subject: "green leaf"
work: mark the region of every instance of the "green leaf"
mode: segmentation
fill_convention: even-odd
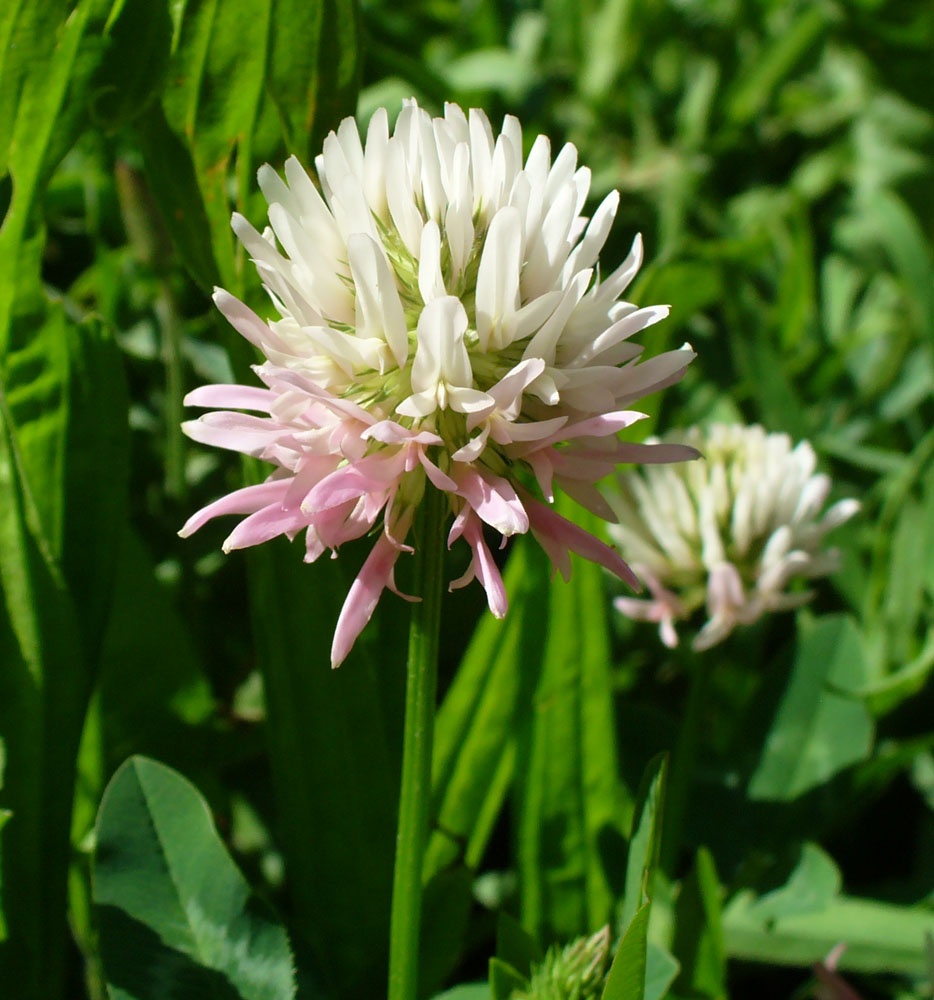
[[[894,974],[922,977],[928,974],[926,935],[934,934],[934,913],[924,908],[903,907],[854,897],[841,897],[819,910],[771,919],[763,919],[756,912],[757,898],[751,891],[744,891],[734,897],[723,912],[723,927],[727,950],[731,957],[787,965],[806,967],[819,960],[841,941],[848,945],[839,963],[840,969],[873,972],[881,970]]]
[[[89,113],[94,124],[105,129],[115,129],[125,125],[138,115],[161,93],[168,67],[172,37],[172,26],[167,5],[146,0],[115,0],[102,34],[105,53],[96,72],[89,82]]]
[[[89,683],[76,617],[57,562],[40,527],[38,512],[27,489],[5,405],[0,408],[0,589],[3,603],[0,612],[0,725],[11,756],[0,798],[0,808],[15,814],[4,835],[2,875],[5,917],[10,938],[0,950],[0,981],[17,983],[23,997],[34,999],[59,995],[63,978],[65,886],[69,853],[70,812],[74,766]]]
[[[701,996],[716,1000],[726,1000],[726,951],[721,920],[720,886],[712,856],[704,847],[698,851],[695,868],[682,886],[675,913],[675,935],[673,951],[682,968],[675,985],[676,992],[682,995]]]
[[[467,984],[460,984],[444,992],[433,997],[433,1000],[492,1000],[489,983],[469,983]]]
[[[115,774],[104,795],[98,819],[94,872],[94,899],[98,910],[101,952],[109,990],[114,1000],[163,1000],[168,983],[178,997],[230,996],[246,1000],[289,1000],[295,996],[295,976],[286,932],[254,897],[217,834],[206,803],[195,788],[176,772],[148,758],[133,757]]]
[[[647,940],[650,910],[650,903],[645,903],[636,911],[623,936],[611,966],[601,1000],[644,1000],[646,993],[647,951]]]
[[[23,45],[23,58],[0,56],[4,73],[9,68],[12,80],[0,79],[0,90],[5,92],[7,83],[18,93],[15,106],[0,113],[0,156],[12,180],[12,197],[0,230],[0,358],[6,354],[6,343],[13,303],[22,287],[33,288],[36,275],[31,271],[37,256],[32,254],[20,255],[21,248],[31,228],[34,204],[52,170],[74,140],[84,111],[83,103],[68,99],[69,94],[80,93],[82,84],[97,65],[95,59],[81,59],[85,32],[93,5],[91,0],[78,3],[70,14],[61,3],[30,3],[18,14],[18,4],[8,5],[12,20],[5,25],[16,37],[16,49]]]
[[[161,106],[155,105],[140,117],[135,126],[142,156],[149,190],[181,260],[199,286],[206,291],[217,284],[221,278],[213,254],[209,220],[191,156],[186,146],[168,126]]]
[[[356,0],[325,0],[312,4],[299,0],[274,0],[270,29],[270,51],[267,86],[269,94],[279,113],[287,149],[308,165],[319,151],[326,133],[343,118],[353,114],[361,76],[359,11]],[[295,45],[296,36],[302,39],[302,45]]]
[[[212,235],[213,250],[223,283],[237,293],[242,283],[239,260],[229,225],[229,173],[234,169],[237,192],[234,202],[239,211],[245,212],[248,192],[253,189],[256,143],[264,122],[263,112],[267,94],[275,102],[286,142],[307,161],[318,149],[317,143],[342,115],[352,113],[358,87],[359,70],[356,4],[351,0],[327,0],[312,5],[295,0],[262,0],[247,5],[217,0],[188,0],[179,21],[163,101],[167,124],[190,149]]]
[[[544,956],[535,942],[517,922],[505,912],[501,912],[497,919],[496,942],[496,956],[509,964],[524,976],[530,978],[533,964],[539,964]]]
[[[530,721],[520,730],[517,772],[524,776],[517,787],[518,821],[517,834],[522,923],[538,940],[569,939],[608,923],[623,883],[624,826],[631,803],[619,777],[603,571],[594,564],[578,560],[570,583],[552,582],[545,616],[542,608],[539,626],[546,636],[540,679],[535,693]],[[591,515],[583,526],[599,532],[596,520]]]
[[[627,926],[637,911],[649,898],[650,876],[658,862],[661,845],[662,810],[667,772],[667,754],[659,754],[650,761],[643,774],[637,794],[632,830],[629,841],[623,899],[620,918],[622,926]]]
[[[872,745],[873,723],[863,702],[843,692],[858,688],[865,680],[866,668],[858,628],[851,618],[843,615],[823,617],[800,635],[789,681],[766,739],[760,761],[750,781],[749,796],[755,799],[788,801],[821,784],[846,767],[866,758]]]
[[[668,990],[680,971],[680,964],[669,952],[650,941],[647,950],[646,975],[644,995],[644,1000],[661,1000],[668,995]]]
[[[436,717],[433,763],[434,830],[428,844],[425,867],[427,877],[462,855],[469,866],[478,865],[506,794],[514,769],[514,733],[531,712],[532,693],[540,670],[543,635],[540,612],[542,601],[547,599],[548,576],[545,560],[538,548],[525,539],[517,539],[507,562],[504,581],[512,605],[504,622],[483,614]]]
[[[386,951],[372,943],[388,941],[403,709],[406,613],[398,600],[387,596],[346,662],[336,672],[329,667],[329,652],[334,626],[350,581],[362,562],[363,549],[344,545],[339,560],[305,564],[297,550],[280,539],[249,552],[248,577],[258,664],[263,671],[267,712],[267,731],[281,842],[289,874],[294,926],[309,944],[321,973],[335,995],[351,998],[371,995],[386,984]]]
[[[155,577],[155,567],[140,537],[128,527],[121,539],[112,614],[102,648],[98,685],[108,772],[134,751],[157,755],[172,762],[201,757],[201,748],[192,744],[191,728],[209,718],[216,704],[188,629]],[[126,669],[127,663],[135,664],[133,672]]]
[[[527,991],[530,985],[528,980],[509,964],[498,958],[494,957],[489,960],[489,991],[492,996],[493,1000],[510,1000],[514,991]]]
[[[842,883],[840,872],[832,858],[816,844],[806,843],[802,847],[800,859],[785,885],[760,897],[749,910],[754,918],[766,922],[795,915],[822,911],[839,895]]]
[[[23,996],[54,996],[58,992],[65,944],[64,909],[76,754],[112,595],[117,545],[126,511],[127,407],[119,350],[95,323],[76,325],[67,318],[62,303],[49,303],[37,285],[39,239],[20,247],[19,260],[24,270],[0,362],[0,578],[3,602],[0,612],[0,725],[11,757],[1,803],[16,815],[5,836],[3,883],[10,944],[0,952],[0,978],[23,983]]]
[[[457,867],[437,873],[425,886],[423,892],[421,927],[419,951],[420,958],[418,980],[420,993],[433,993],[445,982],[456,967],[464,949],[473,899],[472,895],[473,875],[466,867]]]

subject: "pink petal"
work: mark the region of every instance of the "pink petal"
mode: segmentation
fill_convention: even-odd
[[[401,425],[391,420],[386,419],[378,422],[365,429],[360,435],[365,439],[374,439],[383,443],[393,445],[411,442],[426,445],[443,445],[443,439],[436,434],[429,431],[422,431],[416,432]]]
[[[508,481],[486,470],[477,470],[470,466],[460,465],[454,475],[458,488],[457,493],[464,498],[482,519],[506,536],[526,532],[529,527],[529,519],[515,491]]]
[[[282,534],[292,536],[307,526],[308,518],[298,511],[284,509],[280,503],[274,503],[254,513],[239,523],[223,544],[223,550],[227,552],[252,546],[269,540]]]
[[[295,474],[290,488],[282,502],[284,509],[294,509],[300,507],[305,497],[309,494],[316,484],[335,471],[340,461],[340,454],[312,455],[301,455],[295,469]]]
[[[465,527],[464,536],[473,550],[473,558],[472,565],[477,577],[486,591],[489,609],[496,618],[503,618],[508,610],[508,599],[501,574],[484,540],[481,524],[476,517],[471,517]]]
[[[215,384],[202,386],[188,393],[183,400],[184,406],[198,406],[212,408],[246,409],[259,410],[269,413],[271,404],[278,399],[278,394],[268,389],[252,386]]]
[[[560,488],[580,505],[605,521],[612,523],[617,523],[618,517],[598,489],[593,485],[593,481],[584,481],[576,479],[568,479],[559,475],[556,480]]]
[[[693,460],[704,457],[698,450],[687,445],[671,443],[636,443],[624,442],[619,445],[612,455],[612,460],[616,463],[627,463],[658,464]]]
[[[181,427],[186,435],[197,442],[236,451],[256,457],[261,457],[264,448],[281,436],[289,433],[290,428],[266,418],[225,411],[217,411],[206,414],[197,420],[184,422]]]
[[[526,447],[513,450],[517,456],[523,456],[529,452],[561,442],[581,437],[601,437],[610,435],[628,427],[647,416],[646,414],[636,411],[619,411],[590,418],[562,427],[546,438],[532,442]]]
[[[349,591],[341,610],[336,627],[331,650],[332,668],[338,667],[350,652],[357,638],[371,618],[384,589],[389,585],[399,551],[385,535],[380,535]]]
[[[424,469],[429,480],[437,489],[443,492],[457,492],[457,483],[437,466],[428,459],[423,449],[419,449],[418,454],[418,458]]]
[[[281,502],[285,496],[292,481],[289,477],[270,481],[237,490],[213,502],[192,515],[178,533],[183,538],[188,537],[210,520],[218,516],[230,514],[251,514],[276,502]]]
[[[576,525],[522,492],[531,525],[531,529],[558,569],[565,575],[564,568],[569,568],[566,552],[570,550],[604,567],[628,583],[636,591],[642,589],[638,579],[615,550]],[[566,553],[556,562],[552,552],[562,552]]]
[[[267,346],[272,346],[283,353],[292,354],[291,350],[274,332],[265,322],[243,303],[222,288],[215,288],[213,298],[218,308],[236,330],[246,339],[264,353]]]
[[[375,455],[343,467],[321,480],[309,493],[302,506],[305,513],[314,513],[339,505],[368,493],[385,491],[404,471],[405,457],[404,450],[388,456]]]

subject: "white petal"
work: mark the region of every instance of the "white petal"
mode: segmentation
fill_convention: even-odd
[[[476,305],[477,331],[481,350],[497,350],[510,340],[495,335],[501,327],[509,325],[519,304],[519,296],[521,237],[518,210],[508,206],[498,211],[492,220],[485,240],[477,276]]]
[[[426,304],[432,299],[447,296],[441,266],[441,235],[437,223],[431,218],[423,229],[420,245],[418,278],[419,288],[423,300]]]
[[[408,337],[405,316],[392,271],[380,246],[367,235],[356,234],[351,236],[348,245],[348,255],[356,292],[356,324],[358,336],[382,338],[388,345],[400,369],[405,365],[408,355]]]

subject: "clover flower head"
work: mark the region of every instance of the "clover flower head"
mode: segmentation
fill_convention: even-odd
[[[608,925],[591,936],[578,938],[563,947],[555,945],[550,948],[541,962],[532,967],[528,990],[517,990],[512,994],[513,1000],[593,1000],[602,995],[606,982],[610,961],[611,944],[610,929]]]
[[[619,205],[618,193],[607,195],[588,220],[581,213],[589,192],[590,171],[577,165],[577,150],[567,143],[553,159],[548,139],[538,135],[525,158],[520,122],[509,116],[496,136],[483,112],[448,104],[436,119],[409,100],[391,134],[385,109],[373,114],[363,142],[351,118],[326,138],[312,178],[294,157],[285,162],[284,180],[268,165],[259,170],[258,181],[269,205],[269,227],[262,234],[237,214],[232,226],[259,270],[275,315],[266,321],[221,288],[213,296],[223,315],[266,359],[254,369],[264,386],[205,385],[187,396],[188,405],[218,409],[184,425],[190,438],[261,458],[275,466],[267,481],[226,495],[194,515],[180,532],[186,536],[219,514],[245,515],[224,543],[227,551],[304,532],[306,561],[373,531],[377,538],[339,616],[332,652],[334,666],[343,660],[386,587],[395,590],[393,572],[427,484],[447,494],[453,519],[448,544],[462,537],[472,550],[469,570],[452,588],[478,577],[497,617],[508,608],[501,576],[484,537],[484,525],[507,537],[531,531],[566,578],[572,550],[601,564],[635,586],[636,580],[617,552],[550,509],[555,485],[604,518],[614,516],[594,484],[622,462],[668,461],[695,456],[683,445],[625,443],[615,436],[644,415],[627,408],[636,400],[679,379],[693,353],[673,350],[641,363],[633,335],[667,315],[668,306],[637,307],[621,298],[643,260],[638,236],[623,264],[604,276],[596,264]]]
[[[677,467],[644,469],[619,476],[612,503],[619,520],[609,531],[648,587],[649,599],[619,597],[614,604],[626,616],[658,623],[662,642],[672,649],[678,642],[674,624],[706,604],[707,620],[692,644],[701,651],[721,642],[739,624],[751,624],[769,612],[795,608],[809,601],[814,592],[787,589],[794,580],[824,576],[838,568],[838,552],[823,548],[824,535],[859,511],[859,502],[845,498],[823,511],[832,484],[829,476],[816,472],[816,454],[807,440],[794,445],[785,433],[768,433],[760,426],[715,424],[705,430],[696,428],[665,438],[689,444],[701,451],[707,460]]]

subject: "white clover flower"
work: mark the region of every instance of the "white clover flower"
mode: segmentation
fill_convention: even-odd
[[[344,605],[335,634],[332,663],[339,664],[370,617],[385,586],[395,590],[393,571],[427,483],[447,493],[453,521],[448,544],[463,536],[474,554],[468,573],[452,587],[480,578],[493,613],[502,617],[508,605],[500,574],[483,537],[484,523],[507,537],[531,530],[563,575],[570,573],[569,550],[581,553],[634,584],[635,578],[616,552],[549,509],[555,485],[603,518],[614,516],[594,484],[623,462],[680,460],[696,454],[682,445],[625,443],[615,436],[644,415],[624,407],[680,378],[693,353],[673,350],[641,363],[632,335],[668,315],[668,306],[638,307],[621,298],[643,260],[639,236],[622,265],[604,276],[596,263],[617,211],[619,195],[607,195],[589,220],[581,214],[589,190],[590,171],[577,165],[577,150],[567,143],[552,161],[549,140],[538,135],[525,159],[520,123],[508,116],[498,137],[482,112],[446,105],[443,117],[432,118],[412,101],[405,103],[391,136],[385,109],[373,115],[363,144],[351,118],[329,135],[316,162],[317,185],[294,157],[285,163],[285,181],[266,165],[257,175],[269,205],[269,226],[262,235],[237,214],[232,225],[258,269],[277,316],[266,322],[223,289],[214,300],[231,323],[267,360],[255,369],[265,387],[205,386],[186,397],[189,405],[226,408],[183,425],[194,440],[260,457],[276,466],[266,482],[237,491],[199,511],[181,530],[186,536],[218,514],[246,514],[223,546],[229,550],[304,531],[307,561],[381,526],[381,532]]]
[[[813,592],[787,589],[795,579],[825,576],[838,568],[838,552],[822,548],[825,534],[857,513],[860,504],[854,499],[841,500],[821,514],[832,484],[828,476],[816,472],[816,453],[806,440],[793,447],[788,434],[767,432],[760,426],[716,424],[705,430],[695,428],[666,438],[695,446],[707,460],[671,468],[648,468],[622,475],[611,501],[620,521],[609,530],[651,593],[651,599],[616,598],[616,607],[629,617],[656,622],[666,647],[678,645],[674,622],[688,617],[705,604],[708,618],[692,645],[702,651],[723,640],[739,624],[751,624],[767,613],[798,607],[812,598]]]

